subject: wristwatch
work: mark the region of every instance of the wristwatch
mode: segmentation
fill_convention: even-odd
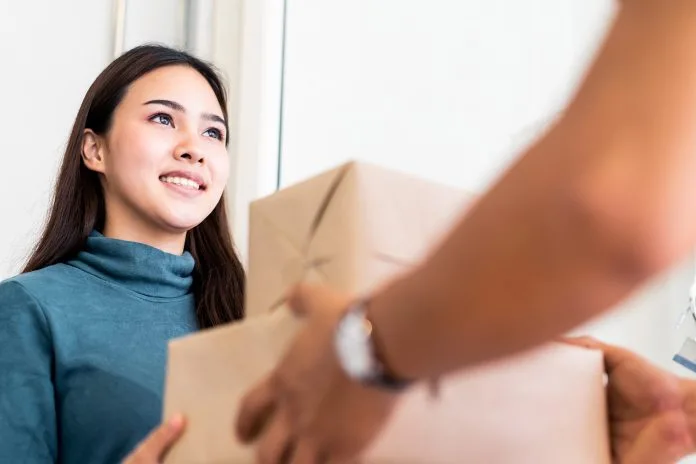
[[[349,378],[363,384],[393,390],[401,390],[412,384],[408,380],[396,378],[387,371],[378,351],[373,337],[374,333],[373,326],[367,315],[367,300],[361,299],[352,303],[341,317],[337,325],[334,336],[334,346],[340,366]]]

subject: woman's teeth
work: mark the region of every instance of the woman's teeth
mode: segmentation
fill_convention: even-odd
[[[194,181],[186,178],[179,177],[175,177],[161,176],[160,179],[163,182],[169,183],[189,188],[193,189],[198,190],[200,189],[200,185]]]

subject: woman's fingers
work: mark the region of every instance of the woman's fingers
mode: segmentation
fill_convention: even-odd
[[[180,437],[185,427],[185,421],[182,415],[176,415],[167,422],[161,425],[156,429],[144,440],[139,445],[125,462],[127,464],[151,464],[160,463],[167,452],[171,447]]]

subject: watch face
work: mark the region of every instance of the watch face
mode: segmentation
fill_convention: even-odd
[[[361,312],[349,311],[344,317],[338,327],[336,335],[336,346],[338,357],[342,365],[349,377],[362,380],[368,379],[372,376],[374,368],[372,354],[370,348],[370,334],[365,325],[365,320]]]
[[[394,390],[401,390],[408,386],[410,382],[389,376],[383,369],[372,346],[372,327],[363,307],[358,303],[346,312],[337,326],[334,340],[337,357],[341,366],[348,377],[358,382],[373,386],[377,386]]]

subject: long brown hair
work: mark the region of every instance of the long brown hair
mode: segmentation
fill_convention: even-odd
[[[213,66],[184,52],[158,45],[143,45],[128,51],[111,63],[97,78],[87,92],[76,117],[67,145],[57,180],[45,228],[23,271],[28,272],[70,259],[84,247],[86,239],[93,229],[101,230],[104,226],[105,214],[103,191],[97,174],[86,167],[81,158],[83,134],[86,128],[104,136],[110,128],[113,114],[131,84],[145,74],[161,67],[173,65],[186,65],[198,71],[208,82],[215,94],[227,122],[227,95],[222,81]],[[187,234],[186,247],[195,259],[193,286],[196,302],[196,315],[200,328],[207,328],[243,318],[244,287],[245,279],[243,267],[234,249],[227,217],[224,195],[213,211],[201,224]]]

